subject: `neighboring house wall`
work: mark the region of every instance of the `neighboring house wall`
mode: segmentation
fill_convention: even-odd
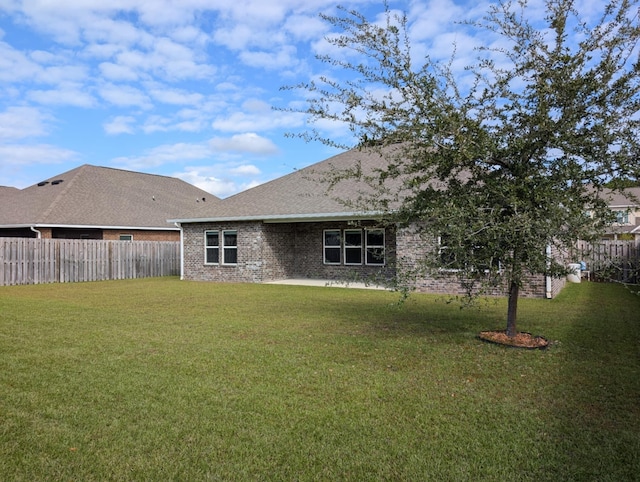
[[[611,227],[610,231],[601,239],[605,240],[640,240],[640,210],[636,207],[630,207],[626,208],[622,207],[614,207],[613,210],[617,215],[619,222],[614,223]]]
[[[106,240],[120,240],[122,236],[132,236],[132,240],[137,241],[167,241],[178,242],[180,239],[180,233],[176,230],[147,230],[125,229],[114,230],[90,228],[85,229],[81,228],[54,228],[38,227],[37,230],[40,234],[40,238],[45,239],[83,239]],[[0,229],[0,237],[12,237],[33,238],[37,238],[37,233],[29,228],[19,228],[15,229]]]
[[[129,230],[125,229],[115,230],[105,230],[103,232],[103,240],[120,240],[122,236],[132,235],[134,241],[180,241],[180,231],[144,230]]]

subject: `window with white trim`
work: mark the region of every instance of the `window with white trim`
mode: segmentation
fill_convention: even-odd
[[[358,229],[349,229],[344,231],[344,265],[362,265],[362,230]]]
[[[385,264],[385,236],[384,229],[366,229],[365,242],[366,259],[365,261],[367,265],[376,265],[380,266]]]
[[[219,264],[220,254],[220,238],[219,231],[205,231],[205,264]]]
[[[629,211],[627,210],[615,210],[613,211],[616,217],[616,221],[614,221],[618,224],[629,224]]]
[[[450,239],[448,235],[443,235],[438,238],[439,254],[439,258],[440,264],[442,269],[449,270],[458,270],[464,268],[461,264],[457,259],[454,252],[451,251],[449,247]]]
[[[205,231],[205,264],[216,264],[233,265],[237,264],[237,231],[233,230],[225,230],[221,231]]]
[[[223,231],[223,257],[222,264],[237,264],[237,231]]]
[[[129,234],[120,234],[119,236],[119,240],[122,241],[132,241],[133,239],[133,235]]]
[[[324,230],[323,237],[323,250],[324,264],[341,264],[341,234],[340,230]]]
[[[363,229],[329,229],[323,231],[323,261],[325,265],[338,265],[343,264],[349,266],[361,265],[378,266],[385,266],[385,230],[378,228]]]
[[[451,239],[448,235],[443,235],[438,238],[439,252],[439,258],[441,269],[455,271],[461,270],[468,266],[458,259],[454,251],[450,247]],[[484,260],[484,262],[472,267],[474,270],[487,272],[491,269],[497,270],[501,270],[502,266],[499,259],[495,258],[489,250],[485,246],[477,245],[472,247],[475,260]]]

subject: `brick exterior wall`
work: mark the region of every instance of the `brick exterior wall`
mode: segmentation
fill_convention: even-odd
[[[184,279],[193,280],[238,282],[264,282],[290,278],[302,278],[336,280],[352,279],[356,275],[360,278],[368,278],[383,273],[387,276],[393,276],[395,271],[389,266],[383,267],[361,265],[357,266],[327,265],[323,264],[323,233],[325,229],[352,229],[356,227],[345,222],[268,224],[257,222],[236,222],[234,223],[211,223],[187,224],[183,226],[184,246]],[[236,230],[238,234],[238,259],[236,265],[205,264],[205,237],[204,232],[209,230],[219,231],[228,230]],[[385,239],[388,254],[392,252],[395,241],[394,233],[387,229]]]
[[[374,226],[366,223],[356,226],[345,222],[296,223],[229,222],[225,223],[196,223],[183,225],[184,251],[183,278],[189,280],[229,282],[249,282],[258,283],[290,278],[337,280],[372,279],[378,277],[394,279],[398,273],[416,271],[427,250],[435,248],[435,242],[430,246],[426,245],[420,233],[414,228],[385,229],[386,263],[384,267],[361,265],[325,265],[323,261],[323,234],[326,229],[350,229]],[[205,264],[205,232],[209,230],[217,231],[230,230],[237,231],[237,265]],[[421,275],[410,279],[412,286],[417,292],[451,294],[464,294],[464,289],[455,275],[432,277]],[[527,278],[521,291],[522,297],[546,297],[546,279],[543,275]],[[566,283],[564,279],[551,279],[551,296],[555,296]],[[503,296],[507,293],[504,287],[498,287],[488,294]]]
[[[431,244],[425,242],[424,238],[415,226],[399,229],[397,236],[398,268],[399,273],[410,273],[409,282],[417,292],[460,295],[465,294],[465,289],[454,274],[448,275],[444,273],[436,277],[421,275],[419,271],[420,261],[430,249],[437,249],[437,242],[435,238]],[[520,297],[530,297],[543,298],[548,296],[552,298],[558,294],[566,283],[566,278],[551,278],[549,294],[547,291],[547,278],[542,275],[530,275],[525,277],[520,293]],[[508,292],[507,287],[503,285],[494,288],[486,294],[496,296],[505,296]],[[560,253],[552,251],[552,256],[560,257]]]
[[[128,230],[103,230],[103,240],[119,240],[121,235],[132,235],[134,241],[172,241],[176,242],[180,240],[180,235],[179,231],[147,230]]]

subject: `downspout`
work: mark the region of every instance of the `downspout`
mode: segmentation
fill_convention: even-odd
[[[180,229],[180,280],[184,280],[184,243],[183,230],[180,223],[175,221],[174,225]]]
[[[41,231],[37,230],[34,226],[30,226],[30,230],[36,233],[36,237],[37,239],[41,239],[42,235]]]
[[[547,275],[545,281],[545,299],[552,299],[552,281],[551,276]],[[549,271],[551,264],[552,249],[550,245],[547,245],[546,249],[547,265],[547,271]]]

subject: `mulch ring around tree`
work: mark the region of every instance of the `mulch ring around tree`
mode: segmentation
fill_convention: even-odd
[[[545,338],[541,336],[535,336],[529,333],[519,332],[513,337],[508,336],[505,331],[483,331],[477,336],[483,341],[515,348],[534,349],[544,349],[548,347],[549,341]]]

